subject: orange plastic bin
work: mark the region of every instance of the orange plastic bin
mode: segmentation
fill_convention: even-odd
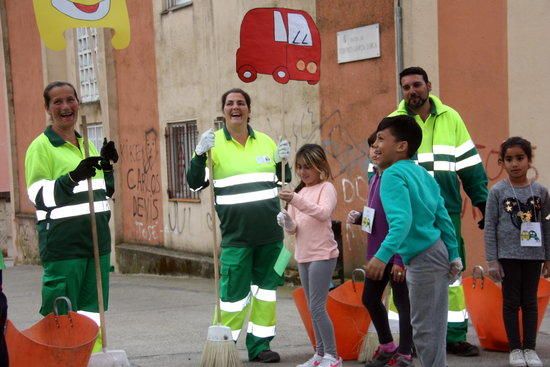
[[[363,282],[350,281],[346,281],[340,286],[329,292],[327,303],[327,311],[333,323],[338,354],[345,360],[357,360],[363,338],[367,332],[371,321],[370,316],[362,303]],[[295,303],[305,327],[312,345],[316,346],[310,313],[307,306],[307,302],[303,288],[298,288],[293,292],[293,296]],[[358,271],[364,272],[363,269],[355,269],[354,274]]]
[[[31,366],[52,367],[62,366],[67,367],[87,367],[95,341],[98,335],[99,328],[95,322],[87,317],[71,311],[66,315],[57,315],[57,308],[54,306],[54,313],[48,315],[28,329],[20,331],[8,319],[6,330],[6,339],[11,367],[27,367]],[[66,300],[70,310],[70,300]]]
[[[479,339],[481,347],[488,350],[505,351],[509,351],[508,341],[505,330],[502,312],[503,306],[502,290],[500,286],[495,283],[489,278],[483,276],[483,268],[480,266],[476,266],[473,271],[473,275],[463,279],[463,284],[465,295],[466,305],[468,313]],[[541,326],[550,297],[550,283],[547,279],[541,278],[539,283],[538,292],[538,321],[537,328]]]

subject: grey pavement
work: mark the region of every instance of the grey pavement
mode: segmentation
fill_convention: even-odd
[[[147,367],[198,366],[215,303],[212,280],[189,277],[174,277],[147,275],[130,275],[112,274],[109,310],[106,314],[108,343],[109,349],[124,349],[133,367]],[[38,312],[40,301],[40,287],[41,267],[37,266],[22,265],[8,268],[4,273],[4,290],[8,298],[9,307],[8,316],[19,329],[25,329],[40,319]],[[292,287],[283,287],[279,293],[278,308],[278,335],[272,343],[272,349],[278,351],[283,358],[279,366],[295,366],[309,358],[312,352],[307,336],[291,296]],[[451,367],[469,366],[508,366],[508,354],[482,351],[481,356],[468,358],[449,356],[447,364]],[[550,311],[547,310],[545,319],[539,332],[537,350],[546,365],[550,366]],[[242,359],[246,361],[246,349],[242,336],[237,344]],[[469,341],[479,345],[474,330],[470,326]],[[362,366],[356,361],[345,361],[344,366]],[[247,361],[246,366],[262,366]]]

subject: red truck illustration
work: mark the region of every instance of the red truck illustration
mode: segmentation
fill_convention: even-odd
[[[278,83],[285,84],[290,80],[303,80],[311,84],[317,84],[320,79],[320,68],[321,48],[319,31],[311,16],[306,11],[281,8],[255,8],[246,13],[241,24],[240,35],[240,46],[236,54],[236,70],[239,77],[242,81],[248,83],[252,82],[257,78],[257,74],[270,74]]]

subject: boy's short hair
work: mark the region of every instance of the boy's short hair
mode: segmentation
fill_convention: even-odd
[[[405,141],[408,143],[407,158],[412,158],[420,146],[422,141],[422,131],[413,117],[406,115],[399,115],[382,119],[377,128],[376,133],[388,129],[391,135],[395,137],[397,141]]]
[[[375,131],[368,137],[367,142],[368,146],[371,147],[373,146],[376,140],[377,136],[377,132]]]

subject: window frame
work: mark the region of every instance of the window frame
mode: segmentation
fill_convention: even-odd
[[[164,5],[163,10],[161,14],[166,14],[170,12],[190,6],[193,4],[193,0],[179,0],[183,2],[179,4],[176,3],[178,0],[164,0]]]
[[[169,202],[176,202],[201,203],[199,193],[191,190],[187,182],[186,171],[189,165],[199,138],[197,119],[191,119],[189,120],[171,121],[167,123],[165,129],[166,151],[167,183],[167,187],[166,191]],[[193,136],[189,136],[189,130],[193,130]],[[178,159],[183,152],[184,160]],[[183,132],[177,132],[182,128]],[[183,162],[181,167],[177,166]],[[181,146],[183,151],[179,150]],[[183,145],[187,142],[187,146]]]

